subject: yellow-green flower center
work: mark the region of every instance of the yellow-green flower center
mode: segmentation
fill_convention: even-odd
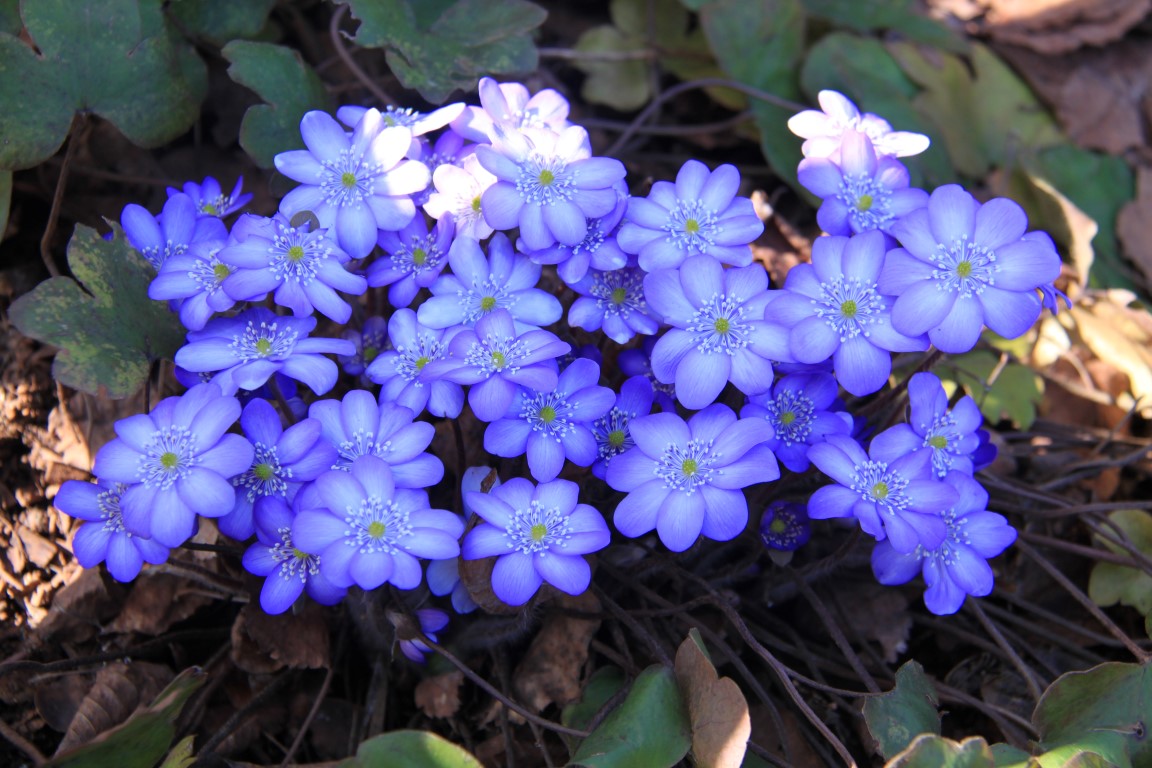
[[[539,419],[545,424],[549,424],[553,422],[557,416],[555,408],[551,406],[545,406],[539,410]]]
[[[495,297],[490,296],[486,296],[481,299],[480,308],[483,312],[489,312],[496,308],[496,301]]]
[[[274,474],[273,467],[267,463],[261,463],[254,468],[253,472],[259,480],[266,481],[272,478]]]
[[[421,266],[427,262],[428,256],[427,252],[421,248],[416,248],[412,254],[412,260],[414,265]]]
[[[541,186],[549,186],[555,181],[555,174],[550,170],[544,169],[539,172],[538,179]]]
[[[365,362],[370,362],[374,360],[376,356],[378,356],[380,350],[376,347],[368,346],[369,347],[364,347],[362,355]]]
[[[173,452],[166,452],[160,456],[160,463],[162,467],[168,470],[174,469],[178,464],[179,458],[177,454]]]
[[[973,266],[971,262],[967,260],[963,260],[956,265],[956,275],[961,278],[966,278],[970,277],[973,271]]]
[[[787,426],[791,425],[796,419],[796,415],[794,411],[785,411],[780,414],[779,419],[782,425]]]
[[[430,358],[425,356],[421,356],[415,360],[414,365],[417,372],[419,372],[430,362]]]
[[[217,210],[216,206],[212,203],[205,203],[202,207],[203,212],[213,216],[217,215]]]
[[[856,316],[858,309],[856,301],[850,299],[843,302],[840,308],[842,317],[849,319],[853,318]]]
[[[474,213],[480,213],[481,209],[481,196],[477,196],[472,199],[471,207]]]
[[[293,548],[292,553],[295,558],[300,561],[307,560],[311,555],[296,548]]]
[[[617,429],[610,432],[608,436],[608,441],[611,446],[615,448],[621,447],[624,443],[626,438],[626,434],[624,430]]]
[[[344,172],[341,176],[341,182],[342,186],[348,189],[351,189],[357,186],[357,179],[355,174],[351,172]]]
[[[682,475],[686,477],[693,477],[698,470],[698,464],[696,460],[688,458],[683,460],[681,469],[682,471]]]
[[[618,287],[613,290],[610,295],[610,299],[613,304],[617,306],[623,304],[627,297],[627,293],[626,289],[622,287]]]
[[[535,523],[530,530],[530,535],[533,541],[538,542],[542,541],[549,531],[546,525],[542,523]]]
[[[881,481],[872,486],[871,493],[874,499],[884,501],[888,496],[889,492],[888,483]]]
[[[775,517],[769,525],[770,531],[775,534],[782,534],[786,532],[788,528],[788,523],[780,517]]]
[[[501,371],[506,364],[506,358],[504,354],[498,351],[493,351],[491,354],[491,363],[494,368]]]
[[[691,235],[694,235],[698,233],[700,229],[700,223],[695,219],[688,219],[685,221],[684,228],[685,232]]]
[[[716,333],[723,334],[727,333],[731,327],[728,319],[723,317],[717,317],[714,322],[714,329]]]
[[[383,537],[386,531],[386,523],[379,521],[374,521],[369,524],[367,531],[368,536],[374,539],[379,539]]]
[[[937,449],[944,449],[947,447],[948,443],[947,437],[940,435],[929,438],[928,442],[931,447]]]
[[[293,262],[299,262],[304,257],[305,253],[303,246],[299,245],[293,245],[288,249],[287,256],[288,259]]]
[[[862,212],[870,210],[874,201],[872,195],[866,194],[859,196],[856,202],[856,208]]]
[[[261,338],[254,345],[257,352],[261,357],[267,356],[271,352],[272,344],[270,340],[265,338]]]
[[[213,268],[213,272],[214,278],[217,283],[221,282],[231,274],[231,271],[228,265],[222,263],[218,263]]]

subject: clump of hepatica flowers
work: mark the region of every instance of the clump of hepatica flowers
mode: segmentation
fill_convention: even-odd
[[[149,295],[168,302],[190,333],[175,357],[186,373],[211,380],[116,424],[117,437],[96,454],[97,484],[67,483],[57,497],[59,508],[85,521],[74,537],[77,559],[126,581],[191,538],[203,517],[248,546],[242,564],[263,580],[259,602],[268,613],[284,613],[304,594],[328,606],[355,590],[428,588],[461,611],[473,610],[478,568],[460,568],[459,560],[491,559],[491,591],[511,606],[533,601],[544,583],[571,595],[589,588],[592,554],[611,543],[606,510],[623,538],[655,534],[667,549],[681,553],[701,540],[757,539],[748,508],[763,510],[758,538],[777,555],[801,548],[815,532],[810,520],[850,518],[877,541],[872,564],[882,583],[901,583],[922,572],[930,611],[945,613],[992,588],[988,559],[1009,546],[1015,534],[971,475],[988,458],[979,411],[969,397],[950,405],[936,376],[919,372],[908,381],[909,424],[855,423],[841,395],[870,396],[889,383],[893,353],[969,350],[983,328],[1018,336],[1036,320],[1060,263],[1049,238],[1030,231],[1020,208],[1006,199],[980,204],[957,186],[913,191],[898,159],[925,150],[927,138],[899,131],[832,91],[820,93],[822,112],[806,111],[789,123],[805,139],[800,181],[825,199],[817,218],[829,233],[775,291],[748,246],[764,230],[733,166],[688,159],[672,181],[655,181],[647,197],[629,197],[621,162],[593,155],[586,130],[568,121],[568,105],[558,93],[484,79],[478,108],[452,104],[429,114],[344,107],[339,118],[312,111],[300,123],[306,149],[277,155],[276,168],[297,183],[271,219],[245,214],[229,229],[222,220],[247,202],[239,187],[225,196],[215,179],[175,192],[158,217],[132,205],[121,216],[128,239],[160,270]],[[438,456],[436,419],[459,419],[522,475],[485,491],[474,470],[460,482]],[[775,498],[780,462],[787,471],[832,478],[806,502]],[[416,612],[428,638],[446,624],[437,608]],[[605,509],[579,503],[587,482]],[[402,650],[414,660],[429,649],[414,639]],[[855,435],[877,433],[865,450]]]

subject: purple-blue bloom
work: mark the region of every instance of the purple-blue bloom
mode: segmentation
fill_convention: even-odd
[[[956,502],[940,513],[947,532],[941,543],[935,547],[918,546],[911,553],[900,553],[887,541],[880,541],[872,552],[872,568],[879,582],[888,585],[903,584],[921,572],[927,585],[924,601],[929,610],[938,615],[953,614],[959,610],[967,596],[981,597],[990,594],[994,585],[994,576],[987,560],[1000,554],[1017,539],[1017,533],[1002,515],[987,510],[988,494],[977,481],[960,471],[951,471],[943,480],[957,492]]]
[[[505,416],[519,385],[540,392],[548,392],[556,387],[558,379],[556,358],[570,351],[572,347],[548,331],[536,330],[518,334],[511,315],[504,309],[497,309],[481,317],[474,328],[461,331],[449,341],[449,358],[426,364],[422,375],[425,381],[444,380],[470,386],[468,401],[478,419],[490,422]]]
[[[367,282],[370,287],[389,286],[388,296],[389,302],[394,308],[404,308],[409,306],[421,288],[428,288],[438,279],[448,261],[449,250],[452,245],[455,226],[450,214],[439,219],[431,234],[423,216],[415,216],[411,222],[398,232],[384,231],[380,233],[378,241],[385,254],[370,265],[367,271]]]
[[[695,414],[686,422],[674,413],[653,414],[630,420],[629,429],[636,446],[612,459],[605,477],[610,487],[628,494],[615,509],[615,527],[627,537],[637,537],[656,529],[662,542],[672,551],[681,552],[692,546],[700,535],[719,541],[728,541],[743,532],[748,520],[748,507],[742,488],[780,478],[779,468],[771,450],[764,444],[769,436],[760,419],[739,419],[726,405],[712,404]]]
[[[262,307],[255,307],[232,317],[223,317],[212,320],[200,331],[188,333],[188,343],[176,353],[176,363],[190,372],[218,371],[212,380],[227,394],[234,394],[238,389],[253,390],[264,384],[273,374],[278,372],[302,382],[318,394],[325,394],[335,385],[338,375],[336,363],[323,355],[327,353],[349,355],[355,353],[355,346],[345,339],[307,338],[318,322],[314,317],[299,318],[279,316]]]
[[[910,405],[909,423],[896,425],[877,436],[874,441],[881,441],[887,451],[895,453],[908,453],[921,450],[930,453],[935,473],[942,479],[953,469],[972,476],[974,469],[974,454],[981,445],[979,432],[983,417],[978,406],[970,396],[963,396],[949,412],[949,399],[939,379],[928,371],[913,374],[908,383],[908,390]]]
[[[570,107],[568,101],[558,92],[552,89],[544,89],[530,96],[528,88],[519,82],[499,83],[487,76],[479,80],[478,89],[481,107],[468,106],[452,123],[452,129],[472,141],[480,143],[489,142],[494,124],[517,130],[546,127],[558,133],[571,125],[567,119]]]
[[[244,408],[239,421],[245,435],[253,445],[255,454],[249,469],[231,480],[237,490],[235,505],[230,512],[216,521],[221,532],[239,541],[247,540],[255,531],[253,508],[269,498],[276,498],[291,502],[302,484],[315,479],[320,473],[329,469],[336,459],[336,448],[322,439],[320,422],[309,417],[284,430],[279,413],[265,400],[255,397]]]
[[[807,158],[800,163],[798,170],[798,182],[823,200],[817,214],[817,222],[830,235],[849,235],[874,230],[890,233],[895,223],[906,214],[926,205],[929,195],[921,189],[909,187],[910,177],[907,169],[896,157],[878,156],[870,139],[859,131],[849,130],[844,133],[839,161],[828,158]]]
[[[430,508],[425,491],[397,487],[390,466],[375,455],[362,455],[352,462],[349,471],[332,470],[319,475],[292,523],[292,539],[303,552],[320,554],[319,571],[338,587],[350,587],[354,584],[369,591],[389,582],[401,589],[413,589],[420,584],[423,576],[418,558],[443,559],[457,556],[461,550],[457,541],[463,530],[459,517],[452,512]]]
[[[809,446],[821,441],[829,434],[850,435],[853,429],[852,417],[842,410],[833,410],[837,401],[838,389],[834,377],[824,373],[786,375],[777,382],[771,391],[751,396],[740,412],[741,417],[765,418],[774,435],[766,442],[781,463],[793,472],[805,472],[810,466],[806,451]]]
[[[926,135],[904,131],[894,131],[887,121],[872,113],[861,113],[856,105],[842,94],[832,90],[821,90],[817,97],[822,110],[805,110],[789,119],[788,126],[792,133],[805,139],[802,150],[805,157],[835,157],[840,150],[843,136],[850,131],[864,132],[874,144],[879,154],[897,156],[909,156],[921,153],[929,147],[930,141]]]
[[[643,375],[629,377],[623,384],[613,406],[607,413],[593,422],[591,429],[596,442],[598,457],[592,467],[593,475],[601,479],[606,477],[607,468],[614,457],[634,447],[635,443],[630,434],[629,425],[632,420],[651,413],[654,396],[653,386],[649,378]]]
[[[218,181],[212,177],[206,177],[200,185],[190,181],[183,184],[183,193],[189,196],[195,204],[197,214],[202,217],[223,218],[240,209],[252,199],[252,194],[242,194],[243,177],[238,178],[231,194],[225,195]],[[169,198],[181,194],[181,190],[168,186],[167,191]]]
[[[434,485],[442,479],[444,470],[442,460],[424,451],[432,441],[435,431],[432,424],[413,420],[415,415],[412,409],[386,402],[378,403],[371,393],[359,389],[348,392],[342,400],[325,399],[314,402],[309,409],[309,416],[321,422],[324,438],[336,447],[338,454],[330,469],[347,471],[358,457],[372,455],[389,465],[397,487],[423,489]]]
[[[249,441],[239,435],[225,433],[242,413],[238,399],[224,395],[215,383],[195,385],[181,396],[162,399],[149,414],[136,414],[113,424],[118,437],[102,447],[96,455],[93,473],[102,480],[128,485],[119,497],[124,528],[135,535],[150,539],[167,548],[177,547],[195,534],[198,516],[219,517],[228,513],[235,504],[235,493],[230,479],[251,464],[255,452]]]
[[[621,350],[617,356],[617,364],[621,372],[627,377],[642,376],[649,381],[653,389],[655,405],[663,412],[675,412],[676,408],[675,386],[671,383],[667,384],[660,381],[655,377],[651,365],[651,355],[657,341],[656,337],[650,336],[645,338],[642,344],[639,348]]]
[[[365,319],[359,331],[349,327],[342,333],[343,338],[353,343],[356,349],[352,355],[338,355],[338,360],[344,372],[352,376],[359,376],[365,373],[368,367],[379,355],[391,348],[388,336],[388,322],[382,317],[373,315]]]
[[[600,330],[617,343],[624,344],[637,334],[652,335],[658,331],[660,323],[658,314],[650,308],[644,294],[644,272],[633,264],[613,271],[588,270],[584,277],[569,286],[581,296],[573,302],[569,310],[568,323],[590,332]]]
[[[321,557],[298,549],[292,540],[292,527],[295,514],[281,497],[268,497],[258,505],[254,525],[258,540],[246,550],[242,559],[243,568],[254,575],[266,578],[260,592],[260,605],[267,614],[274,615],[287,611],[305,590],[313,600],[323,605],[336,605],[348,591],[335,585],[324,576],[320,569]]]
[[[617,184],[618,200],[616,207],[605,216],[587,221],[587,234],[581,242],[573,246],[557,243],[541,250],[525,251],[535,264],[557,265],[557,274],[570,285],[582,279],[590,269],[605,271],[620,269],[628,263],[628,256],[620,248],[616,241],[616,229],[627,209],[628,197],[626,185],[622,182]]]
[[[191,331],[203,329],[213,314],[231,309],[237,302],[223,290],[223,283],[231,274],[232,268],[218,258],[219,252],[227,245],[225,240],[207,240],[192,242],[187,251],[170,256],[164,263],[157,276],[149,285],[148,297],[155,300],[180,300],[178,312],[182,324]]]
[[[583,593],[590,584],[591,570],[583,555],[603,549],[610,542],[610,532],[601,514],[588,504],[578,504],[578,485],[567,480],[556,480],[535,486],[524,478],[515,478],[487,493],[471,492],[466,494],[467,502],[484,521],[470,531],[462,543],[462,556],[468,560],[497,557],[492,573],[492,589],[499,599],[512,606],[524,605],[545,581],[565,593],[575,595]]]
[[[483,240],[493,233],[493,227],[484,219],[482,198],[485,191],[496,182],[496,177],[482,167],[473,153],[461,159],[460,165],[442,164],[434,170],[432,180],[436,191],[430,193],[424,208],[428,215],[437,220],[449,216],[453,219],[456,237],[470,237],[477,240]]]
[[[72,550],[78,562],[85,568],[93,568],[105,561],[109,572],[118,582],[129,582],[138,575],[144,563],[159,564],[165,562],[170,554],[168,548],[147,538],[132,534],[124,526],[119,499],[128,486],[102,479],[97,483],[69,480],[63,483],[53,502],[57,509],[74,518],[84,521],[73,535]]]
[[[690,159],[680,168],[675,183],[657,180],[646,198],[633,197],[629,201],[627,214],[617,236],[617,242],[624,252],[638,255],[639,266],[646,271],[678,267],[689,257],[705,255],[725,264],[747,266],[753,261],[749,244],[763,233],[763,224],[756,215],[750,199],[736,196],[741,177],[734,166],[725,164],[710,172],[705,164]]]
[[[880,294],[877,284],[885,258],[885,236],[876,230],[850,237],[820,237],[813,243],[812,264],[799,264],[789,271],[783,290],[772,293],[763,317],[768,323],[787,330],[791,352],[799,363],[816,364],[832,357],[837,380],[844,389],[857,396],[871,394],[884,386],[891,371],[891,352],[921,351],[928,348],[927,339],[904,335],[896,330],[891,319],[891,299]]]
[[[481,165],[498,178],[482,195],[482,209],[487,222],[498,231],[519,227],[524,249],[531,251],[544,249],[557,242],[571,246],[580,245],[587,235],[587,221],[607,215],[617,204],[617,185],[626,175],[625,166],[616,158],[592,157],[587,132],[579,126],[571,126],[557,133],[547,128],[518,130],[495,124],[492,130],[492,145],[477,145],[476,155]]]
[[[809,460],[836,482],[818,489],[809,500],[808,513],[814,520],[855,516],[865,532],[880,540],[887,538],[898,552],[909,553],[921,545],[933,549],[945,539],[946,531],[940,512],[956,501],[956,492],[952,487],[937,480],[932,468],[931,456],[925,452],[906,454],[888,452],[884,440],[873,440],[868,455],[852,437],[832,434],[808,449]]]
[[[461,615],[474,611],[477,607],[459,573],[459,558],[431,561],[426,572],[426,578],[430,591],[437,596],[451,595],[451,600],[454,610]],[[468,492],[481,492],[484,481],[494,472],[489,466],[475,466],[465,469],[461,483],[465,520],[475,513],[468,501]],[[496,475],[491,486],[492,488],[500,486],[500,479]]]
[[[428,328],[420,323],[415,312],[409,309],[397,309],[388,321],[389,349],[380,354],[368,367],[365,374],[369,380],[381,385],[380,401],[394,403],[409,408],[417,415],[426,409],[431,415],[456,418],[463,408],[464,394],[460,384],[441,379],[426,381],[420,375],[429,363],[447,358],[446,330]]]
[[[1023,334],[1035,323],[1043,306],[1036,290],[1060,276],[1061,260],[1048,236],[1039,232],[1026,233],[1028,222],[1022,207],[1007,198],[996,198],[982,205],[959,185],[945,185],[933,191],[926,208],[907,214],[891,231],[903,247],[890,251],[878,280],[881,292],[897,297],[892,308],[892,324],[899,332],[912,336],[926,333],[936,349],[949,353],[964,353],[974,346],[984,326],[1009,340]]]
[[[420,609],[415,612],[422,633],[433,643],[437,642],[437,633],[447,626],[449,619],[448,614],[437,609]],[[433,650],[424,642],[418,638],[399,640],[400,651],[410,660],[417,663],[424,663],[424,655]]]
[[[762,515],[759,528],[761,540],[765,546],[771,549],[790,552],[798,549],[809,541],[811,533],[811,527],[806,505],[801,503],[777,501],[770,504]]]
[[[424,301],[417,310],[417,316],[421,323],[431,328],[448,328],[458,325],[474,327],[479,319],[499,309],[505,309],[510,313],[519,332],[547,326],[559,320],[564,310],[556,296],[536,287],[543,269],[521,253],[516,253],[506,235],[498,233],[489,240],[487,258],[478,241],[465,237],[455,238],[447,255],[453,273],[441,276],[431,284],[432,297]]]
[[[694,256],[685,260],[679,268],[658,269],[644,278],[644,292],[649,304],[671,327],[657,342],[652,352],[652,369],[657,379],[666,383],[675,383],[677,399],[687,408],[698,409],[713,403],[729,380],[745,394],[755,394],[769,390],[773,380],[772,360],[791,360],[787,331],[770,325],[762,319],[768,295],[768,274],[760,264],[725,270],[713,256]]]
[[[223,282],[224,291],[237,301],[260,302],[271,290],[276,304],[291,309],[296,317],[308,317],[316,311],[338,323],[346,323],[351,315],[351,305],[336,292],[362,296],[369,286],[364,277],[348,272],[344,266],[351,259],[322,228],[310,232],[307,223],[294,228],[282,213],[270,218],[249,215],[241,218],[233,228],[231,243],[219,252],[218,258],[234,270]]]
[[[596,362],[583,358],[576,358],[559,375],[557,386],[550,392],[540,392],[520,387],[504,417],[489,424],[484,435],[484,449],[494,455],[509,458],[526,453],[531,474],[538,482],[547,482],[556,478],[564,466],[565,458],[578,466],[586,467],[594,462],[598,454],[596,441],[589,427],[591,422],[603,416],[612,406],[615,396],[611,389],[598,385],[600,369]]]
[[[411,195],[426,188],[431,177],[427,167],[420,162],[404,159],[411,146],[413,132],[407,127],[387,127],[379,110],[370,109],[362,116],[349,136],[332,116],[320,111],[310,111],[301,119],[301,134],[308,149],[280,153],[274,158],[277,170],[303,185],[288,193],[281,201],[280,211],[290,217],[301,211],[312,211],[322,227],[335,233],[338,244],[351,258],[358,259],[367,256],[376,245],[379,229],[397,231],[410,222],[416,211]]]
[[[184,254],[192,243],[207,241],[224,241],[228,235],[227,229],[221,221],[213,217],[197,217],[194,201],[182,192],[169,196],[160,215],[153,217],[144,207],[134,204],[126,205],[121,214],[121,224],[127,239],[158,272],[170,257]]]
[[[380,111],[381,121],[385,127],[401,126],[409,128],[414,136],[421,136],[444,127],[460,116],[466,107],[463,103],[458,102],[445,105],[428,113],[422,113],[411,108],[396,107],[389,105]],[[370,108],[356,105],[346,105],[338,108],[336,115],[338,120],[345,125],[354,128],[368,112]]]

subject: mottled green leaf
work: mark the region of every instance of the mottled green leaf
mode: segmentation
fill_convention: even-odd
[[[647,62],[641,59],[631,60],[603,60],[595,58],[595,54],[632,52],[643,49],[643,41],[637,42],[615,26],[602,25],[588,30],[582,34],[574,46],[574,50],[593,55],[589,58],[572,62],[576,67],[585,73],[586,77],[581,87],[581,95],[587,102],[606,105],[621,111],[632,111],[644,105],[651,97]]]
[[[679,692],[673,671],[666,667],[655,665],[644,670],[634,682],[625,701],[609,715],[593,733],[582,742],[569,765],[589,768],[666,768],[677,764],[687,753],[691,745],[691,730],[685,705]]]
[[[1002,365],[1000,356],[984,350],[977,350],[961,355],[949,356],[943,364],[940,376],[964,387],[977,403],[986,419],[994,424],[1006,418],[1025,430],[1029,428],[1035,419],[1037,406],[1042,399],[1044,390],[1043,380],[1026,366],[1010,361]]]
[[[801,72],[801,82],[811,102],[816,104],[818,92],[827,89],[838,91],[849,97],[864,111],[882,115],[894,128],[926,134],[932,139],[932,146],[923,154],[902,159],[918,179],[930,187],[955,182],[956,174],[943,143],[942,136],[932,122],[924,119],[911,104],[920,89],[903,71],[884,45],[876,39],[838,31],[825,36],[809,50]]]
[[[921,734],[940,734],[941,728],[935,691],[920,665],[914,661],[908,661],[897,671],[894,689],[887,693],[867,698],[863,706],[863,714],[869,730],[875,740],[878,751],[886,758],[891,758],[908,747],[915,737]]]
[[[79,3],[69,0],[38,0],[24,3],[21,10],[24,24],[39,53],[11,34],[0,34],[0,137],[0,169],[19,169],[33,166],[54,153],[66,138],[75,112],[91,112],[113,122],[129,140],[146,147],[167,142],[186,130],[199,115],[199,104],[206,90],[205,64],[167,28],[158,3],[138,4],[137,0],[107,0]]]
[[[427,101],[442,103],[455,90],[473,90],[480,76],[529,72],[537,68],[538,56],[529,33],[543,23],[547,11],[526,0],[460,0],[449,6],[429,25],[427,12],[417,16],[415,10],[416,0],[346,0],[354,18],[361,22],[353,41],[362,46],[385,48],[388,65],[404,86],[418,90]]]
[[[152,768],[167,754],[175,733],[174,722],[189,697],[207,680],[200,668],[190,668],[175,678],[148,707],[135,713],[128,721],[99,735],[92,741],[53,758],[43,764],[43,768]]]
[[[260,33],[276,0],[228,0],[224,2],[217,0],[173,0],[168,9],[184,31],[219,46],[238,38],[251,38]]]
[[[1030,754],[1023,750],[1004,743],[991,744],[990,750],[993,756],[994,762],[997,768],[1026,768],[1027,763],[1030,758]]]
[[[6,33],[14,36],[19,34],[23,26],[19,12],[19,0],[0,0],[0,33]]]
[[[986,741],[979,737],[971,737],[958,742],[932,734],[922,734],[915,738],[907,748],[896,755],[886,764],[886,768],[994,768],[993,754]]]
[[[1143,570],[1101,560],[1094,565],[1089,579],[1088,592],[1094,602],[1103,607],[1119,604],[1132,607],[1145,617],[1152,616],[1152,576]],[[1128,540],[1143,554],[1152,556],[1152,514],[1143,510],[1132,509],[1114,511],[1107,518],[1123,531]],[[1127,554],[1123,549],[1110,541],[1098,537],[1096,542],[1119,554]]]
[[[430,732],[411,730],[399,730],[379,735],[361,743],[357,751],[357,755],[341,764],[341,768],[482,768],[481,763],[467,751],[438,735]]]
[[[810,14],[830,22],[838,27],[861,32],[871,32],[889,30],[900,33],[903,37],[938,48],[958,52],[966,52],[967,42],[942,23],[927,17],[918,11],[916,0],[871,0],[865,4],[857,0],[802,0],[805,10]]]
[[[798,0],[713,0],[700,7],[700,19],[704,32],[721,67],[731,77],[745,84],[782,98],[799,101],[800,95],[797,73],[804,49],[805,16]],[[795,185],[796,168],[801,158],[800,141],[787,128],[787,121],[794,113],[794,109],[773,105],[761,100],[750,99],[751,106],[760,134],[762,152],[776,173]]]
[[[52,365],[53,376],[63,384],[87,392],[121,399],[132,395],[145,383],[152,361],[171,357],[184,341],[184,329],[165,303],[149,300],[147,290],[155,273],[139,253],[132,249],[116,226],[116,239],[106,242],[96,231],[78,224],[67,250],[68,261],[74,278],[54,276],[12,304],[9,315],[14,325],[25,335],[60,348]]]
[[[294,49],[267,43],[246,41],[232,41],[221,52],[230,63],[228,73],[233,80],[253,90],[268,103],[249,107],[243,119],[240,130],[240,144],[261,167],[270,168],[277,153],[304,147],[299,128],[300,120],[308,110],[329,108],[328,96],[320,79]]]

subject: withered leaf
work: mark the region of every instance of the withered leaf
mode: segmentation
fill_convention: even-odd
[[[550,613],[513,675],[513,686],[519,699],[539,712],[552,703],[563,706],[580,698],[582,670],[588,658],[590,642],[600,626],[600,620],[567,615],[565,609],[585,613],[595,614],[601,611],[600,601],[589,591],[576,597],[560,593],[554,604],[560,609]]]
[[[130,664],[118,663],[102,668],[97,674],[90,689],[79,706],[55,754],[62,754],[73,748],[89,742],[98,735],[126,721],[140,705],[150,702],[174,676],[171,670],[165,666],[146,662],[134,662]]]
[[[748,704],[738,685],[729,677],[719,678],[715,668],[703,650],[703,642],[697,630],[693,629],[677,651],[674,666],[678,686],[687,704],[692,731],[692,751],[696,764],[702,768],[739,768],[744,758],[751,733],[751,722]]]
[[[200,608],[211,602],[210,598],[195,590],[195,585],[189,580],[169,574],[145,570],[136,580],[119,615],[107,628],[108,632],[123,633],[134,632],[154,636],[163,633],[174,624],[189,617]]]
[[[1152,0],[981,0],[987,8],[987,31],[994,40],[1024,46],[1045,54],[1063,54],[1087,45],[1102,46],[1120,39],[1152,10]]]
[[[274,616],[266,614],[255,604],[247,604],[239,613],[232,629],[232,659],[239,667],[253,673],[267,673],[283,668],[323,668],[329,665],[329,636],[323,608],[308,602],[298,614],[287,613]]]
[[[414,696],[415,703],[428,717],[439,718],[449,718],[456,714],[460,706],[460,688],[463,682],[463,673],[458,670],[454,670],[422,679],[416,686]]]

